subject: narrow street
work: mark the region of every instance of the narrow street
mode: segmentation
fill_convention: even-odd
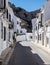
[[[17,43],[13,53],[8,64],[9,65],[50,65],[50,55],[41,49],[35,46],[36,45],[28,41],[21,41],[23,42],[19,42]]]

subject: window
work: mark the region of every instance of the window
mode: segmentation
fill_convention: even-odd
[[[4,8],[4,4],[2,3],[5,1],[1,0],[0,1],[0,8]]]
[[[22,33],[22,31],[19,32]]]
[[[41,14],[41,26],[42,28],[42,24],[43,14]]]
[[[32,36],[29,37],[32,39]]]
[[[4,8],[6,8],[6,0],[4,0]]]
[[[8,18],[8,9],[6,13],[7,13],[7,20]]]
[[[4,27],[4,42],[6,39],[6,27]]]
[[[3,0],[1,0],[1,4],[3,4]]]
[[[9,43],[10,41],[10,31],[9,33]]]
[[[12,27],[14,30],[14,20],[12,18]]]
[[[49,42],[49,38],[46,37],[46,41],[48,45]]]
[[[36,29],[37,31],[37,27],[36,25]]]
[[[41,33],[40,35],[40,41],[41,39]]]
[[[8,9],[5,10],[7,11],[3,14],[3,18],[7,18],[8,20]]]
[[[17,34],[19,32],[18,28],[17,30]]]
[[[0,8],[4,8],[5,10],[6,6],[6,0],[0,0]]]
[[[39,39],[39,33],[38,35],[38,41]]]
[[[39,28],[39,22],[38,24],[38,30]]]
[[[9,20],[11,23],[11,15],[9,13]]]
[[[1,21],[1,37],[3,40],[3,23]]]
[[[18,22],[17,20],[17,24],[20,24]]]

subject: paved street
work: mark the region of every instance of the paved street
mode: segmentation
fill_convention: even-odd
[[[33,44],[34,43],[24,41],[23,42],[19,42],[17,43],[13,53],[8,64],[9,65],[50,65],[50,55],[48,54],[44,51]]]

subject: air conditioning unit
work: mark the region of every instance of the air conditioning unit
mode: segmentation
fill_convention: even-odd
[[[5,9],[6,7],[6,0],[0,0],[0,9]]]

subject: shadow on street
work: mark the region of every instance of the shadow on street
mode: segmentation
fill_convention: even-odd
[[[16,45],[13,53],[8,64],[9,65],[45,65],[43,61],[38,55],[34,53],[34,55],[31,51],[32,49],[30,47],[24,46],[21,45],[19,41]],[[36,49],[35,48],[35,50],[36,50]],[[47,65],[48,65],[48,64],[47,63]]]

